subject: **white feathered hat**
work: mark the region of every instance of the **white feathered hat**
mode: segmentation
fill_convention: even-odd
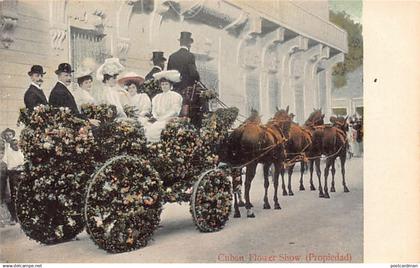
[[[104,77],[104,74],[107,74],[112,76],[120,73],[124,70],[124,66],[120,63],[118,58],[107,58],[109,59],[105,59],[105,61],[98,69],[96,73],[96,78],[100,81],[102,81]]]
[[[92,75],[93,72],[92,69],[88,68],[83,66],[84,67],[79,67],[76,71],[74,75],[75,78],[77,79],[85,76]]]
[[[162,71],[154,74],[153,76],[156,80],[165,79],[170,81],[174,83],[176,83],[181,81],[180,73],[176,70],[170,70],[166,71]]]

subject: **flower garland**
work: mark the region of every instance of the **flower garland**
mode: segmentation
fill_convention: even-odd
[[[96,145],[91,128],[87,122],[72,115],[68,108],[56,108],[42,105],[35,108],[33,112],[23,111],[20,115],[20,123],[24,123],[27,127],[21,132],[20,143],[21,149],[25,156],[25,175],[19,185],[17,196],[17,214],[23,230],[27,236],[41,243],[52,244],[65,241],[73,238],[84,229],[84,222],[82,214],[85,186],[94,168],[94,161],[93,152]]]
[[[151,165],[150,161],[140,158],[135,158],[127,156],[120,156],[112,159],[105,164],[95,175],[89,188],[86,200],[86,206],[85,215],[89,233],[95,243],[101,248],[112,253],[125,252],[133,250],[146,246],[153,233],[159,225],[162,208],[163,187],[159,175]]]
[[[81,107],[81,112],[87,116],[87,118],[91,119],[95,119],[101,121],[101,123],[108,123],[114,121],[117,116],[117,111],[116,106],[112,105],[102,104],[98,105],[90,104],[83,104]]]
[[[138,109],[134,106],[124,105],[123,110],[124,108],[124,111],[128,118],[134,118],[134,119],[138,117],[138,113],[139,113]]]
[[[191,200],[190,211],[193,217],[193,220],[199,230],[203,232],[212,232],[220,230],[224,227],[229,218],[232,202],[231,183],[226,174],[223,170],[213,170],[204,175],[201,179],[197,181]]]
[[[188,119],[177,118],[170,121],[162,132],[161,137],[161,141],[157,143],[153,143],[148,145],[149,157],[153,165],[159,173],[162,180],[165,191],[165,202],[177,202],[188,201],[191,194],[191,190],[195,176],[200,173],[197,170],[197,164],[195,160],[199,137],[194,127],[189,123]]]
[[[114,105],[105,105],[107,104],[97,105],[90,104],[85,106],[82,110],[88,118],[100,120],[101,122],[100,126],[95,131],[95,139],[98,141],[95,153],[94,154],[96,162],[101,163],[114,156],[125,154],[135,156],[142,156],[146,155],[147,151],[146,145],[147,141],[144,132],[144,128],[138,121],[133,119],[115,120],[116,114],[116,109]]]
[[[147,150],[146,146],[147,142],[143,127],[138,121],[130,119],[125,119],[127,120],[115,121],[102,125],[97,129],[95,137],[100,143],[97,149],[96,157],[96,161],[103,162],[112,157],[124,154],[134,156],[143,156],[147,154]]]

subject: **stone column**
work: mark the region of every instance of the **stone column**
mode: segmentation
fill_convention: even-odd
[[[67,8],[68,0],[60,0],[54,1],[50,0],[49,3],[49,21],[50,25],[49,32],[50,36],[51,46],[56,54],[56,55],[60,55],[60,51],[64,51],[64,42],[67,36]]]
[[[332,100],[331,96],[332,90],[332,76],[333,68],[336,64],[344,61],[344,53],[340,53],[332,57],[327,60],[324,60],[320,63],[322,68],[326,70],[324,71],[325,79],[325,89],[324,87],[326,98],[326,107],[322,110],[324,110],[326,117],[324,118],[328,118],[331,116],[332,112]]]
[[[320,62],[325,59],[328,59],[330,51],[330,48],[326,46],[322,48],[322,53],[318,56],[317,56],[315,60],[308,63],[308,70],[307,77],[305,81],[306,86],[305,87],[306,91],[305,91],[307,98],[305,103],[308,105],[306,111],[310,111],[314,108],[319,109],[319,86],[317,74],[318,67]],[[305,114],[305,117],[310,115],[309,114]]]
[[[261,41],[264,43],[262,50],[261,61],[260,88],[260,112],[262,116],[262,120],[265,121],[269,119],[272,115],[272,113],[270,110],[269,84],[270,77],[274,76],[278,79],[280,78],[278,74],[278,66],[279,60],[277,50],[278,44],[284,41],[284,28],[279,28],[272,32]]]
[[[259,74],[258,69],[261,64],[261,52],[259,48],[260,39],[262,23],[261,17],[257,16],[251,16],[246,25],[245,28],[240,37],[236,51],[236,62],[238,66],[239,74],[239,80],[238,86],[243,89],[242,94],[240,95],[244,96],[243,101],[239,106],[241,114],[247,115],[249,111],[247,105],[251,102],[247,93],[247,84],[246,86],[247,77],[251,76],[255,76],[259,81]],[[260,88],[256,89],[260,91]],[[259,96],[259,91],[257,95]]]
[[[296,113],[295,104],[294,93],[292,87],[290,86],[291,70],[291,60],[292,56],[298,51],[306,50],[308,47],[308,39],[301,36],[298,36],[279,45],[278,53],[279,65],[279,77],[280,81],[279,86],[279,95],[280,101],[278,99],[279,107],[283,108],[289,105],[289,111],[295,113]]]
[[[308,117],[313,107],[313,103],[314,93],[313,87],[311,90],[311,68],[318,56],[322,55],[322,44],[317,44],[319,45],[314,46],[303,52],[296,53],[294,56],[291,76],[292,76],[291,82],[293,86],[293,91],[299,90],[303,95],[303,107],[296,107],[297,114],[296,112],[298,122],[302,123],[306,117]],[[296,105],[302,105],[301,103]]]

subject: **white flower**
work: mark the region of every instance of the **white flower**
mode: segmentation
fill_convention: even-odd
[[[76,224],[76,220],[75,222],[72,218],[68,218],[69,225],[71,226],[75,226]]]
[[[99,227],[103,225],[103,222],[101,217],[93,216],[95,217],[93,217],[96,223],[96,227]]]
[[[103,190],[110,191],[114,190],[113,189],[108,182],[105,182],[104,187],[103,185]]]
[[[63,227],[64,226],[60,225],[55,229],[55,232],[56,236],[60,238],[61,237],[64,235],[63,232]]]
[[[46,143],[43,143],[43,148],[48,150],[49,149],[53,148],[52,147],[52,144],[48,142],[44,142]]]

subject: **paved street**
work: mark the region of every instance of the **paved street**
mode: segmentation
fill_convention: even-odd
[[[337,167],[336,182],[336,193],[331,193],[331,199],[318,199],[318,191],[309,191],[308,177],[305,173],[305,183],[306,191],[298,191],[299,172],[295,172],[293,178],[294,196],[280,196],[281,210],[263,210],[263,180],[260,168],[251,188],[252,201],[255,207],[256,218],[231,218],[224,230],[216,233],[201,233],[196,230],[190,215],[188,204],[179,205],[175,204],[166,205],[162,215],[161,228],[155,233],[154,238],[146,248],[123,254],[109,254],[97,248],[85,232],[78,236],[78,240],[51,246],[41,245],[25,236],[18,225],[0,229],[1,241],[0,262],[28,262],[32,263],[59,262],[231,262],[284,262],[329,261],[336,262],[340,261],[362,262],[363,256],[363,158],[353,158],[347,162],[347,184],[351,193],[344,193],[341,184],[341,173]],[[246,210],[242,208],[242,216],[246,215]],[[272,191],[270,191],[270,200],[272,200]]]

